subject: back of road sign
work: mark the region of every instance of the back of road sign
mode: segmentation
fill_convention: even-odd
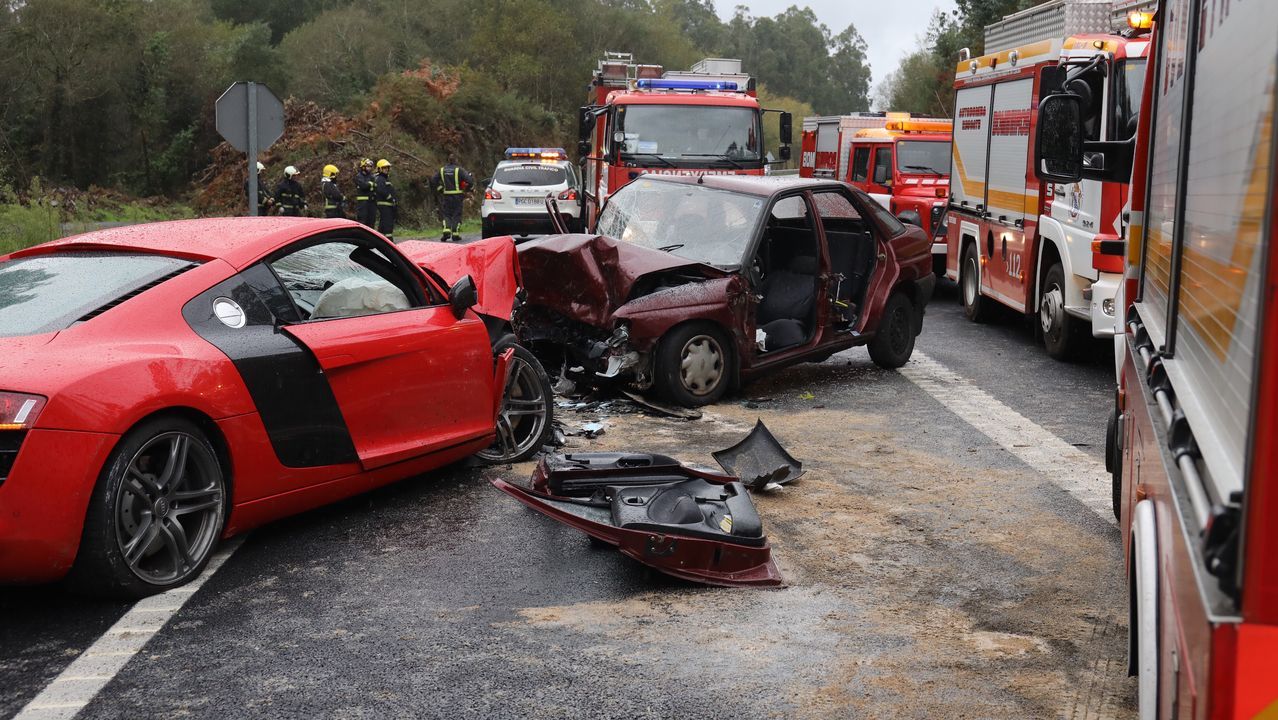
[[[256,116],[255,149],[260,152],[268,148],[282,135],[284,128],[284,105],[266,85],[259,83],[235,82],[217,99],[215,107],[215,124],[217,130],[225,140],[240,152],[250,151],[250,125],[254,124],[250,115],[250,92],[255,95]]]

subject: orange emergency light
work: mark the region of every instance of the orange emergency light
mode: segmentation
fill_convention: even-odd
[[[1137,30],[1150,30],[1153,26],[1153,13],[1146,11],[1134,11],[1129,13],[1128,18],[1128,24],[1130,28]]]

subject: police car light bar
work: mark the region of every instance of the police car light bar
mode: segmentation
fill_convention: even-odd
[[[567,160],[567,154],[563,148],[546,148],[532,147],[518,148],[512,147],[506,149],[504,155],[506,159],[524,158],[546,160]]]
[[[737,82],[721,81],[704,81],[661,79],[641,79],[636,81],[636,87],[640,89],[692,90],[705,90],[738,91],[738,86]]]

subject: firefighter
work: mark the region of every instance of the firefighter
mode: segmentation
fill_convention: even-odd
[[[376,187],[373,161],[368,158],[363,158],[360,163],[355,179],[356,220],[371,228],[375,227],[377,207],[374,198]]]
[[[340,218],[345,217],[344,208],[344,196],[336,181],[339,170],[337,166],[330,164],[324,167],[322,171],[321,188],[321,193],[324,198],[324,218]]]
[[[276,201],[280,208],[281,215],[290,216],[302,216],[307,208],[304,190],[300,182],[296,180],[299,170],[294,166],[290,165],[285,168],[284,177],[276,187]]]
[[[263,216],[268,215],[274,203],[274,199],[267,188],[265,179],[263,175],[265,168],[262,162],[257,162],[256,167],[258,175],[257,181],[258,195],[257,201],[258,207],[257,216]],[[244,183],[244,187],[246,203],[249,201],[249,183],[247,178]]]
[[[396,221],[397,205],[397,198],[394,186],[389,179],[389,174],[391,165],[389,161],[383,158],[378,160],[376,164],[375,189],[374,195],[377,208],[377,230],[393,242],[393,234]]]
[[[450,152],[447,156],[447,163],[431,179],[431,184],[436,192],[441,193],[440,204],[440,211],[443,223],[442,241],[447,242],[458,233],[461,222],[465,194],[475,183],[470,172],[460,167],[456,162],[455,154]]]

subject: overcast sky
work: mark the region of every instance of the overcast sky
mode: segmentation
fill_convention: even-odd
[[[725,19],[732,17],[736,5],[745,5],[752,16],[774,16],[792,5],[807,6],[813,9],[818,18],[836,35],[852,23],[866,41],[875,86],[889,73],[895,70],[902,56],[916,49],[934,10],[939,9],[948,12],[955,8],[953,0],[715,0],[716,10]]]

